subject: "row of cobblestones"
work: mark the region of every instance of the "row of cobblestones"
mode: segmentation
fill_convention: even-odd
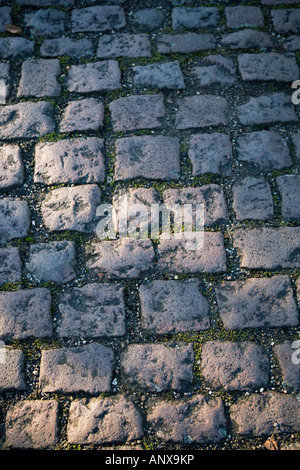
[[[292,82],[299,80],[300,4],[295,0],[265,0],[249,2],[150,1],[42,0],[4,0],[0,2],[0,79],[4,86],[5,103],[0,106],[0,436],[1,448],[68,449],[170,449],[260,449],[270,435],[275,435],[282,448],[299,448],[300,417],[299,412],[300,368],[295,344],[300,339],[299,320],[300,284],[300,208],[299,183],[300,156],[299,107],[292,100]],[[99,241],[96,232],[101,216],[97,210],[101,204],[111,205],[117,215],[121,213],[120,200],[125,194],[129,204],[142,204],[149,209],[155,205],[197,204],[204,206],[204,246],[198,250],[188,250],[185,239],[151,237],[148,218],[141,220],[138,233],[136,215],[128,219],[128,237],[120,237],[114,220],[111,236]],[[4,27],[12,22],[24,30],[18,37]]]

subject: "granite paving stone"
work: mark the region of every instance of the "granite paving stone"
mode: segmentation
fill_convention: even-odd
[[[23,96],[28,97],[28,96],[39,97],[47,96],[54,97],[59,96],[61,91],[61,87],[57,79],[61,72],[60,63],[58,59],[27,59],[22,65],[21,77],[18,90],[18,96],[23,97]]]
[[[292,52],[297,51],[300,49],[300,36],[294,35],[287,37],[284,41],[284,42],[283,46],[285,50],[290,51]]]
[[[42,43],[40,49],[40,54],[44,57],[57,57],[66,55],[72,57],[82,57],[89,56],[93,55],[94,50],[94,46],[90,40],[86,38],[80,39],[76,39],[65,37],[61,38],[46,39]]]
[[[3,33],[5,32],[5,25],[10,24],[11,24],[11,7],[7,6],[2,6],[4,7],[0,7],[0,32]]]
[[[274,28],[276,32],[283,33],[291,33],[289,32],[299,33],[300,29],[299,30],[300,9],[286,9],[274,10],[276,9],[271,10],[271,16]]]
[[[13,390],[16,391],[24,391],[26,387],[24,369],[24,352],[21,350],[5,347],[5,363],[0,362],[0,393]]]
[[[277,183],[281,197],[281,211],[283,218],[295,221],[299,221],[300,217],[300,197],[299,193],[300,179],[300,175],[282,175],[277,177]]]
[[[208,173],[219,175],[229,176],[232,172],[232,146],[230,138],[227,134],[213,132],[208,134],[206,133],[192,135],[189,141],[189,149],[188,154],[190,161],[191,159],[193,175],[196,176]]]
[[[88,137],[86,138],[77,138],[66,140],[60,140],[57,142],[43,142],[36,145],[35,152],[35,159],[34,182],[48,185],[64,183],[100,183],[105,181],[105,169],[104,140],[96,137]]]
[[[201,86],[210,86],[208,87],[219,85],[223,87],[227,86],[231,86],[237,83],[238,80],[236,72],[236,68],[234,62],[229,58],[219,55],[214,56],[210,55],[203,60],[210,65],[197,66],[193,67],[191,72],[200,82]]]
[[[11,93],[12,88],[11,85],[12,80],[11,79],[11,68],[9,63],[1,62],[0,65],[0,77],[1,89],[0,102],[1,104],[5,104]],[[0,44],[0,50],[1,48],[1,42]]]
[[[247,177],[239,180],[232,186],[233,196],[233,206],[237,220],[245,220],[249,219],[262,220],[267,220],[273,217],[274,213],[274,206],[270,184],[266,180],[264,177]]]
[[[57,37],[64,34],[65,30],[65,23],[67,19],[66,12],[57,9],[48,8],[44,9],[39,9],[35,11],[29,12],[24,14],[24,22],[25,26],[29,28],[31,37]]]
[[[20,186],[23,184],[25,175],[24,168],[20,146],[16,145],[4,145],[0,147],[0,163],[1,167],[0,174],[0,191],[6,191],[16,186]]]
[[[10,140],[18,138],[23,139],[28,139],[35,138],[54,132],[55,128],[53,117],[54,113],[54,109],[51,103],[42,101],[36,102],[28,102],[30,101],[9,105],[0,109],[0,138]]]
[[[238,106],[237,109],[238,116],[242,124],[247,126],[261,124],[272,124],[278,122],[282,123],[297,122],[298,119],[290,96],[284,93],[272,93],[267,95],[263,95],[258,97],[250,97],[246,103]]]
[[[298,361],[297,347],[296,349],[293,341],[285,340],[285,341],[274,346],[274,353],[279,365],[282,376],[282,383],[284,387],[288,390],[300,390],[300,369]]]
[[[214,49],[216,44],[216,40],[214,35],[205,33],[201,34],[194,32],[185,32],[187,33],[169,34],[162,34],[157,36],[157,47],[158,53],[164,54],[181,53],[187,54],[199,51],[205,50]]]
[[[98,57],[103,59],[107,58],[122,57],[130,57],[134,58],[141,57],[151,57],[151,43],[149,35],[145,33],[136,34],[124,33],[120,33],[113,36],[108,34],[104,34],[100,37],[98,45],[97,54]]]
[[[284,55],[272,52],[267,53],[253,54],[242,54],[238,56],[238,63],[240,72],[243,80],[252,81],[250,80],[275,81],[292,82],[299,78],[299,68],[294,58],[284,56]]]
[[[294,135],[293,133],[292,140],[294,145],[296,158],[297,163],[300,162],[300,133],[295,133]]]
[[[30,226],[30,209],[27,201],[22,200],[9,197],[4,197],[6,198],[0,199],[0,244],[6,243],[14,239],[26,237],[28,233]]]
[[[165,23],[165,13],[161,10],[154,8],[147,8],[136,11],[132,17],[132,22],[135,27],[140,31],[156,31],[163,27]]]
[[[191,29],[211,28],[215,28],[218,26],[220,17],[218,9],[214,7],[196,7],[192,8],[186,7],[177,7],[172,10],[172,26],[174,30]]]
[[[269,33],[262,31],[250,29],[244,29],[230,33],[226,33],[222,35],[221,42],[222,46],[233,50],[238,49],[250,49],[259,47],[268,49],[273,47],[273,40]]]
[[[264,26],[264,19],[262,11],[260,7],[254,6],[244,6],[239,5],[235,6],[225,6],[226,23],[229,28],[252,27]]]
[[[6,248],[0,248],[0,285],[8,283],[20,282],[22,277],[22,266],[19,248],[15,247],[8,247]]]
[[[203,128],[213,126],[225,125],[229,124],[229,106],[227,100],[223,97],[211,95],[199,95],[189,96],[178,100],[178,110],[176,114],[175,126],[178,130],[193,128]]]
[[[172,90],[180,90],[185,89],[185,83],[179,62],[175,60],[170,62],[155,63],[144,65],[140,65],[133,67],[134,75],[134,85],[136,89],[148,88],[149,89]]]
[[[86,131],[97,131],[103,127],[104,115],[104,106],[102,102],[93,98],[85,98],[83,99],[69,102],[64,110],[60,124],[60,131],[63,132]]]
[[[120,81],[121,77],[121,73],[119,67],[118,62],[114,60],[105,60],[91,63],[76,65],[72,65],[69,71],[67,85],[69,92],[83,93],[102,92],[119,89],[121,85]]]
[[[1,60],[12,60],[16,61],[19,60],[23,60],[26,58],[34,56],[34,41],[25,38],[19,37],[0,37],[0,52]]]
[[[85,8],[74,9],[71,15],[72,33],[83,32],[98,32],[116,30],[124,28],[126,24],[125,12],[121,7],[113,5],[98,5]]]
[[[20,5],[32,6],[36,7],[53,6],[62,6],[64,7],[73,6],[75,2],[75,0],[16,0],[16,3]]]

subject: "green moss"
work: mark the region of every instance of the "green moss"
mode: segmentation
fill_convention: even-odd
[[[0,286],[0,291],[15,291],[19,290],[20,286],[20,283],[18,282],[8,282]]]

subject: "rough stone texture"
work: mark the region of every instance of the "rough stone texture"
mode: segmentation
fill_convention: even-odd
[[[18,138],[25,139],[35,138],[50,133],[54,132],[55,128],[53,117],[53,107],[50,103],[41,101],[39,102],[23,102],[13,105],[3,107],[0,111],[0,138],[10,140]]]
[[[300,133],[295,133],[292,138],[295,150],[297,164],[298,163],[300,162]]]
[[[20,256],[19,249],[15,247],[9,247],[7,248],[0,248],[0,285],[13,282],[17,282],[21,281],[22,273],[22,265]]]
[[[5,32],[5,25],[10,24],[11,24],[11,7],[5,6],[4,7],[0,7],[0,32],[3,33]]]
[[[5,447],[9,448],[26,449],[52,449],[58,441],[58,402],[55,400],[24,400],[9,408],[7,413],[5,425]]]
[[[1,60],[5,59],[6,60],[22,60],[28,57],[32,57],[34,54],[34,41],[19,37],[0,37],[0,52]]]
[[[108,442],[119,442],[121,443],[138,439],[143,438],[142,417],[140,413],[131,401],[120,395],[110,397],[103,397],[87,399],[77,399],[71,402],[67,431],[67,438],[69,443],[74,444],[102,444]]]
[[[69,230],[83,232],[93,232],[96,224],[96,211],[101,201],[101,193],[99,187],[94,184],[89,185],[84,185],[73,187],[68,187],[55,189],[48,193],[42,203],[41,211],[44,223],[49,231],[62,231]]]
[[[300,231],[300,227],[291,227],[267,228],[241,229],[237,230],[233,235],[234,244],[239,253],[241,261],[241,267],[246,267],[250,269],[269,269],[273,270],[279,268],[296,268],[300,267],[299,239]]]
[[[278,434],[296,432],[300,430],[300,414],[297,396],[281,394],[276,392],[265,392],[259,395],[254,394],[249,397],[243,397],[238,399],[237,403],[231,406],[230,411],[230,415],[234,431],[238,434],[249,436],[269,436],[273,434]]]
[[[268,95],[264,95],[257,97],[252,97],[244,104],[237,107],[238,116],[242,124],[247,126],[261,124],[270,124],[278,122],[285,123],[298,121],[298,119],[290,96],[283,93],[273,93]]]
[[[58,10],[49,8],[50,9],[41,9],[24,14],[24,25],[30,28],[30,35],[33,37],[56,37],[64,34],[65,28],[65,22],[67,18],[66,13],[63,11]]]
[[[122,97],[110,103],[110,109],[113,128],[115,132],[143,129],[154,129],[162,127],[166,112],[162,94],[158,95],[132,95],[128,97]]]
[[[281,371],[282,377],[282,382],[285,388],[289,390],[294,390],[292,389],[300,390],[300,366],[298,360],[300,354],[296,351],[300,348],[297,342],[296,344],[296,348],[293,341],[287,340],[283,342],[274,346],[274,352]]]
[[[20,5],[33,6],[37,7],[52,6],[65,6],[65,7],[74,5],[75,0],[16,0],[16,3]]]
[[[209,341],[204,344],[202,349],[201,370],[203,376],[206,383],[214,389],[218,389],[222,388],[228,391],[236,390],[240,391],[249,390],[253,390],[267,386],[269,379],[270,363],[267,351],[261,346],[249,341],[241,342],[219,341]]]
[[[57,57],[67,55],[73,57],[77,57],[88,56],[93,55],[94,47],[91,41],[85,38],[83,39],[75,39],[65,37],[61,38],[48,39],[44,40],[40,48],[40,52],[42,56],[47,57]]]
[[[122,57],[122,56],[135,58],[140,57],[151,57],[151,43],[149,35],[144,33],[138,34],[120,33],[117,35],[112,36],[108,34],[102,35],[99,40],[97,54],[98,58],[105,58]]]
[[[161,28],[162,28],[165,22],[165,15],[163,11],[153,8],[148,8],[139,10],[134,13],[132,18],[132,22],[137,29],[141,31],[156,31]]]
[[[174,30],[189,29],[214,28],[218,27],[219,17],[219,12],[217,8],[203,7],[187,8],[189,7],[181,7],[172,9],[172,26]]]
[[[214,49],[216,44],[216,40],[213,34],[200,34],[193,32],[186,32],[188,33],[170,34],[163,34],[157,37],[157,48],[158,52],[162,54],[179,53],[185,53],[183,54],[191,53],[203,50]]]
[[[64,111],[60,125],[60,132],[87,131],[96,131],[103,127],[104,113],[104,106],[102,102],[96,99],[92,98],[83,99],[69,102]]]
[[[224,175],[225,176],[229,176],[232,172],[232,146],[230,138],[227,134],[217,133],[211,133],[207,134],[202,134],[193,135],[190,139],[188,155],[193,167],[193,175],[196,176],[208,173]]]
[[[59,242],[41,243],[30,246],[29,258],[26,264],[26,268],[33,278],[41,282],[54,282],[58,284],[62,284],[70,282],[76,277],[75,264],[75,250],[74,243],[65,241],[61,241]]]
[[[35,289],[27,289],[9,292],[0,292],[0,337],[4,340],[19,340],[26,339],[31,337],[42,338],[50,337],[53,333],[52,329],[51,308],[51,298],[49,290],[44,288],[37,288]]]
[[[64,183],[100,183],[105,181],[105,171],[104,140],[94,137],[87,138],[78,138],[66,140],[59,140],[58,142],[40,143],[35,147],[35,161],[34,182],[48,185]]]
[[[189,96],[178,100],[178,110],[176,115],[175,126],[178,130],[193,128],[203,128],[211,126],[227,125],[229,122],[229,108],[227,100],[222,97],[210,95],[197,95],[193,96]]]
[[[165,441],[178,442],[182,442],[187,445],[194,443],[200,443],[219,442],[227,435],[227,425],[225,415],[223,401],[219,398],[208,398],[201,395],[197,395],[191,398],[169,401],[161,400],[154,404],[147,416],[147,420],[157,436]]]
[[[180,152],[179,139],[175,137],[159,136],[135,136],[131,137],[120,138],[116,143],[115,180],[121,180],[132,179],[141,177],[158,180],[175,180],[179,178],[180,172]]]
[[[154,259],[155,257],[153,245],[151,240],[140,240],[123,238],[118,241],[104,241],[97,243],[92,243],[87,264],[87,268],[95,272],[105,274],[112,278],[137,278],[147,274],[154,268]]]
[[[204,232],[204,241],[203,246],[200,240],[200,248],[198,238],[194,240],[178,240],[174,239],[166,240],[160,240],[158,247],[158,268],[163,273],[200,273],[207,272],[214,273],[226,271],[226,255],[224,245],[223,235],[219,232]]]
[[[121,285],[116,285],[92,283],[81,287],[72,288],[59,296],[59,309],[60,317],[58,329],[59,336],[68,338],[85,337],[93,338],[99,337],[122,336],[125,334],[125,315],[124,290]]]
[[[146,391],[159,392],[165,390],[172,390],[185,391],[190,388],[192,381],[193,353],[193,349],[191,344],[179,343],[172,343],[164,344],[157,343],[155,344],[135,344],[128,346],[127,350],[121,355],[121,368],[124,381],[132,388],[137,391]]]
[[[121,74],[117,61],[111,60],[103,61],[85,64],[76,65],[72,65],[68,75],[68,80],[67,85],[70,92],[84,93],[99,92],[114,90],[122,87],[120,82]]]
[[[279,10],[271,10],[271,16],[274,28],[276,32],[283,33],[288,33],[292,32],[299,33],[300,31],[299,27],[300,19],[300,9],[281,9]]]
[[[27,59],[22,65],[22,71],[18,91],[18,96],[30,96],[37,97],[50,96],[52,97],[59,96],[61,91],[61,87],[57,80],[57,76],[61,74],[60,62],[56,59]]]
[[[242,54],[238,56],[238,63],[240,72],[243,80],[248,81],[255,80],[266,81],[270,80],[273,81],[292,82],[298,78],[299,78],[299,69],[294,58],[286,57],[281,54],[270,52],[271,53],[249,54]]]
[[[6,104],[8,98],[9,98],[11,91],[11,86],[12,82],[11,77],[11,69],[10,64],[2,62],[0,64],[0,82],[1,86],[0,99],[0,104]],[[1,41],[0,43],[0,50],[1,48]]]
[[[266,171],[271,171],[292,166],[292,161],[288,147],[279,134],[273,131],[263,130],[240,135],[237,140],[237,153],[239,162],[246,164],[249,169],[255,172]]]
[[[282,175],[276,178],[277,184],[280,192],[281,198],[281,212],[283,217],[295,221],[299,221],[300,217],[300,195],[299,191],[300,183],[300,175]]]
[[[181,205],[192,204],[195,211],[197,208],[196,204],[203,204],[204,212],[204,225],[209,226],[224,223],[228,218],[227,208],[222,187],[215,184],[205,185],[198,188],[170,189],[164,191],[163,196],[163,200],[166,205],[170,207],[174,206],[177,204]]]
[[[0,245],[7,242],[17,238],[22,238],[27,236],[30,226],[30,211],[28,203],[25,201],[8,197],[0,200]]]
[[[16,391],[24,391],[26,387],[24,372],[24,354],[22,350],[12,349],[5,347],[5,353],[4,360],[0,361],[0,393],[13,390]],[[0,350],[0,354],[3,354],[2,350]]]
[[[225,9],[226,21],[227,27],[231,28],[264,26],[264,18],[260,7],[252,6],[243,6],[237,5],[239,6],[227,6]]]
[[[230,330],[234,329],[253,328],[271,327],[294,326],[299,324],[297,309],[293,295],[292,287],[290,278],[284,274],[270,278],[251,278],[246,281],[238,281],[224,282],[215,286],[215,290],[222,320],[225,328]]]
[[[107,5],[99,6],[95,6],[73,10],[71,15],[72,31],[73,33],[80,32],[98,32],[122,29],[126,24],[125,13],[122,7],[111,5]]]
[[[250,49],[258,47],[269,48],[273,48],[273,41],[270,35],[266,32],[249,29],[244,29],[231,33],[227,33],[222,36],[221,41],[222,46],[233,50],[238,49]]]
[[[91,394],[96,394],[110,391],[113,371],[114,359],[114,354],[112,349],[97,343],[93,343],[86,345],[68,348],[42,350],[40,372],[39,385],[41,392],[64,393],[70,393],[87,392]]]
[[[237,80],[236,68],[234,62],[229,58],[225,57],[221,55],[210,55],[203,60],[210,65],[201,66],[197,66],[193,67],[191,73],[199,80],[201,85],[210,87],[213,86],[231,86],[237,83],[238,79]]]
[[[203,294],[200,284],[197,280],[180,281],[172,280],[157,280],[141,285],[139,292],[141,307],[141,315],[142,327],[147,332],[157,334],[175,333],[183,331],[195,331],[208,329],[210,325],[209,312],[210,308],[207,300]]]
[[[294,36],[290,36],[284,40],[284,42],[283,46],[285,50],[290,51],[298,51],[300,48],[300,36],[292,35]]]
[[[17,145],[4,145],[0,147],[0,190],[7,190],[13,187],[22,185],[24,178],[24,167],[22,159],[20,147]]]
[[[137,89],[146,88],[150,89],[175,90],[180,90],[185,88],[185,83],[183,75],[178,61],[176,60],[171,62],[155,63],[142,66],[136,66],[133,68],[134,72],[134,85]]]
[[[274,206],[270,184],[263,177],[247,177],[239,180],[232,186],[233,194],[233,206],[237,220],[245,220],[250,219],[263,220],[267,220],[273,217],[274,213]]]

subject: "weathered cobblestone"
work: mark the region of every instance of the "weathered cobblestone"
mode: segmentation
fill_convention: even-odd
[[[143,31],[155,31],[163,27],[165,20],[165,15],[163,11],[153,8],[147,8],[140,10],[136,11],[133,15],[132,21],[134,25],[138,30]]]
[[[59,307],[60,317],[58,333],[60,337],[72,338],[81,337],[99,337],[122,336],[125,334],[125,317],[124,290],[120,285],[116,285],[92,283],[79,288],[72,288],[60,296],[59,301]]]
[[[4,7],[0,7],[0,31],[1,33],[5,32],[5,25],[10,24],[11,24],[11,7],[5,6]]]
[[[60,95],[61,89],[60,85],[57,80],[58,74],[59,76],[61,72],[59,59],[29,59],[22,63],[22,72],[18,92],[18,96],[32,96],[36,97],[51,96],[56,96]]]
[[[183,98],[178,101],[178,111],[176,116],[175,127],[180,130],[182,129],[197,128],[203,128],[211,126],[226,125],[229,123],[229,109],[227,100],[222,97],[210,95],[196,95]]]
[[[238,80],[234,63],[231,59],[224,57],[220,55],[212,56],[211,55],[204,58],[205,62],[212,65],[198,66],[194,67],[191,73],[198,79],[199,79],[202,86],[214,86],[219,85],[223,87],[226,86],[231,86],[237,83]]]
[[[225,282],[215,287],[216,294],[221,316],[225,329],[233,329],[271,327],[292,326],[300,324],[297,312],[297,307],[294,300],[291,282],[288,276],[282,275],[269,278],[251,278],[246,281],[239,281]]]
[[[94,47],[91,41],[85,38],[83,39],[74,39],[63,37],[65,38],[60,38],[48,39],[44,40],[40,48],[40,52],[42,56],[47,57],[57,57],[65,55],[77,57],[88,56],[93,55]]]
[[[230,49],[249,49],[258,47],[269,48],[273,48],[273,41],[270,35],[266,32],[249,29],[244,29],[231,33],[227,33],[222,36],[221,43],[223,47],[227,47]]]
[[[195,397],[173,401],[174,402],[161,400],[153,406],[147,416],[147,419],[151,426],[155,429],[156,435],[166,441],[177,442],[182,442],[186,444],[199,443],[220,442],[226,434],[227,430],[223,401],[219,398],[212,398],[208,399],[201,395],[196,395]]]
[[[184,331],[195,331],[208,329],[210,325],[209,314],[209,305],[207,300],[201,291],[201,287],[198,281],[194,280],[184,281],[163,281],[157,280],[141,286],[139,293],[141,304],[141,313],[142,327],[150,333],[158,334],[173,333]]]
[[[24,167],[22,159],[20,147],[16,145],[5,145],[0,147],[0,163],[1,167],[0,180],[0,190],[7,190],[13,187],[22,185],[24,178]]]
[[[273,24],[275,30],[280,33],[299,32],[300,10],[296,9],[289,9],[287,10],[271,10],[271,16]]]
[[[113,90],[117,89],[121,87],[120,81],[121,75],[119,67],[117,62],[113,60],[109,60],[107,61],[103,61],[85,64],[71,66],[68,76],[68,90],[72,92],[83,93],[99,92]]]
[[[173,390],[185,391],[190,388],[192,381],[193,353],[192,344],[187,345],[183,343],[159,344],[138,344],[130,345],[126,351],[122,354],[121,361],[122,374],[125,380],[134,390],[159,392],[165,390]]]
[[[267,95],[263,95],[259,97],[252,97],[244,104],[237,107],[238,115],[240,120],[243,125],[270,124],[278,122],[286,123],[291,122],[297,122],[298,120],[293,104],[290,97],[283,93],[274,93]]]
[[[18,238],[22,238],[27,236],[30,226],[30,210],[27,202],[22,200],[7,197],[0,200],[0,244],[6,243],[14,239]]]
[[[201,370],[205,381],[214,389],[237,390],[241,391],[246,390],[253,390],[258,388],[267,386],[269,379],[270,363],[267,351],[261,346],[249,341],[243,342],[217,341],[211,341],[204,344],[202,350]]]
[[[18,282],[21,281],[22,273],[22,267],[19,249],[15,247],[10,247],[6,248],[0,248],[0,285],[8,283]]]
[[[118,442],[122,443],[138,439],[143,437],[142,421],[142,417],[140,413],[133,404],[133,403],[122,396],[112,396],[114,397],[97,398],[93,398],[87,401],[86,399],[79,399],[72,401],[70,409],[70,414],[68,422],[67,437],[69,443],[78,444],[101,444],[109,442]]]
[[[214,28],[218,26],[219,18],[219,12],[217,8],[211,7],[197,7],[193,8],[183,7],[174,8],[172,12],[172,26],[174,30],[189,29]]]
[[[35,138],[55,131],[55,125],[53,119],[53,114],[54,110],[52,105],[50,103],[41,101],[39,102],[22,102],[17,104],[4,107],[0,110],[0,138],[10,140],[18,138],[25,139]]]
[[[86,131],[96,131],[103,127],[104,113],[104,107],[103,103],[93,98],[84,99],[73,101],[68,104],[65,109],[60,124],[60,132]]]
[[[2,62],[1,64],[0,62],[0,73],[1,93],[1,101],[3,105],[9,97],[11,92],[11,81],[10,64]],[[0,50],[1,48],[1,42],[0,44]]]
[[[5,353],[5,363],[0,362],[0,393],[13,390],[18,391],[24,391],[26,387],[25,381],[24,370],[24,354],[22,350],[12,349],[6,348]]]
[[[92,394],[96,394],[110,391],[113,370],[114,356],[112,349],[97,343],[92,343],[87,345],[68,348],[42,350],[39,385],[42,392],[66,393],[87,392]]]
[[[121,56],[130,57],[151,57],[151,44],[150,40],[149,35],[144,33],[138,34],[121,33],[113,36],[106,34],[108,35],[102,35],[99,40],[97,54],[98,58],[106,58],[123,57]]]
[[[255,178],[251,177],[247,177],[238,181],[232,186],[233,194],[233,206],[237,220],[245,220],[250,219],[263,220],[267,220],[273,217],[274,213],[274,206],[270,184],[267,182],[264,177],[259,177]]]
[[[27,39],[19,37],[0,37],[0,50],[1,60],[5,59],[6,60],[18,60],[23,59],[34,56],[34,41]]]
[[[226,176],[230,175],[232,172],[232,145],[228,135],[220,133],[213,133],[207,134],[199,134],[192,136],[189,142],[189,150],[188,154],[193,166],[193,175],[195,176],[207,173],[218,174]]]
[[[299,195],[300,175],[282,175],[277,178],[277,183],[281,196],[281,212],[283,217],[290,220],[299,221],[300,217],[300,193]]]
[[[44,288],[38,288],[34,289],[27,289],[9,292],[0,292],[0,310],[1,314],[0,329],[0,337],[5,340],[19,340],[32,337],[41,338],[46,338],[51,336],[53,332],[52,328],[51,309],[51,298],[49,290]]]
[[[55,9],[48,8],[50,9],[40,9],[36,11],[30,12],[25,14],[24,20],[25,26],[29,27],[31,36],[34,37],[42,36],[45,37],[56,37],[64,34],[65,30],[66,13],[62,11]]]
[[[71,20],[73,33],[80,32],[98,32],[122,29],[126,24],[125,14],[122,7],[111,5],[105,5],[101,6],[95,6],[73,10]]]
[[[184,53],[184,54],[196,52],[197,51],[213,49],[216,44],[216,40],[213,34],[200,34],[193,32],[186,32],[188,33],[174,34],[163,34],[157,37],[157,49],[159,53],[169,54],[172,53]]]
[[[231,28],[246,27],[251,27],[264,26],[264,18],[260,7],[252,6],[241,6],[228,6],[225,8],[226,22],[227,26]]]
[[[293,342],[287,340],[282,343],[278,344],[274,346],[274,352],[280,367],[284,387],[288,389],[293,389],[300,390],[300,371],[299,364],[293,362],[294,354],[297,359],[297,352],[295,347],[293,347]]]
[[[134,84],[137,89],[144,88],[152,89],[173,90],[180,90],[185,88],[185,84],[183,75],[178,61],[175,60],[171,62],[157,63],[150,64],[143,66],[135,66],[133,69],[135,74],[134,77]]]
[[[297,162],[300,162],[300,133],[295,133],[292,138],[295,149],[296,158]]]
[[[264,81],[271,80],[275,81],[292,82],[299,77],[299,69],[294,58],[285,57],[284,55],[271,52],[270,53],[250,54],[242,54],[238,56],[238,62],[241,75],[243,80],[260,80]]]

